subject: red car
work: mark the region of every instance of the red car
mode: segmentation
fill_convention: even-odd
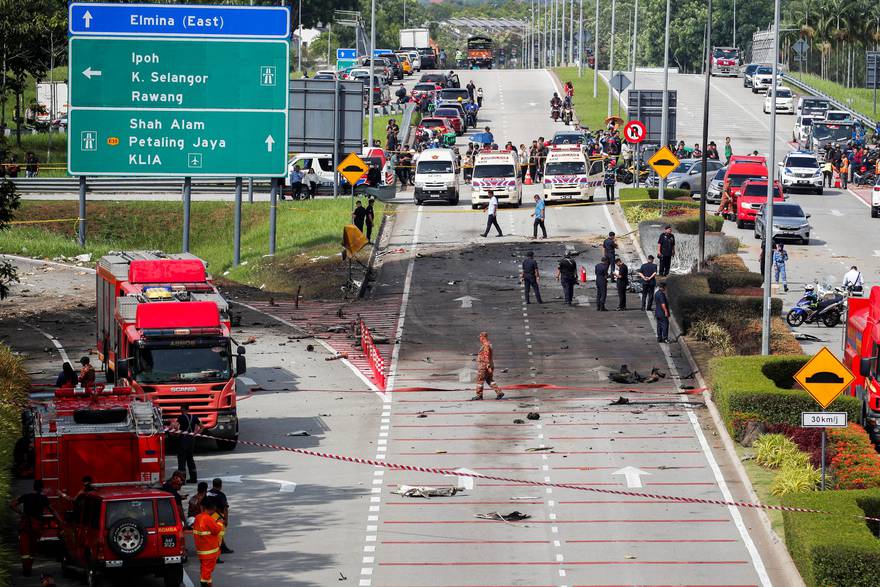
[[[449,126],[455,131],[457,135],[461,136],[464,131],[464,122],[458,110],[454,108],[446,108],[442,107],[436,109],[432,116],[439,118],[442,118],[447,121],[447,126]]]
[[[433,117],[429,118],[423,118],[417,128],[417,132],[421,130],[432,129],[439,133],[441,135],[453,132],[456,132],[454,130],[448,122],[448,119],[439,117]]]
[[[766,204],[768,183],[767,179],[757,179],[753,178],[747,180],[742,184],[740,193],[737,198],[736,218],[737,228],[745,228],[745,224],[754,224],[758,211],[762,204]],[[779,181],[775,181],[774,185],[773,202],[784,202],[785,198],[782,191],[782,187]]]
[[[179,587],[183,581],[183,563],[186,552],[184,537],[184,522],[172,494],[156,489],[118,486],[100,488],[80,495],[74,502],[73,508],[65,514],[62,523],[63,550],[62,571],[65,575],[75,572],[81,573],[89,586],[97,585],[99,575],[118,574],[119,578],[127,578],[134,574],[151,574],[161,577],[165,587]]]

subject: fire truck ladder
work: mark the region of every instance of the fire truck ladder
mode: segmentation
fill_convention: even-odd
[[[156,409],[151,403],[137,401],[132,403],[130,407],[132,418],[137,435],[153,435],[159,433],[162,428],[160,424],[161,419]]]

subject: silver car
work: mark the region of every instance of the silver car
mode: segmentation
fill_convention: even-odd
[[[809,222],[810,214],[805,214],[800,205],[792,203],[774,203],[773,208],[773,241],[792,240],[798,240],[802,244],[809,244],[811,226]],[[765,210],[766,204],[762,204],[756,216],[754,231],[755,239],[763,239],[765,232]]]
[[[707,191],[707,202],[716,203],[720,203],[724,180],[727,169],[726,167],[721,167],[715,174],[710,181]],[[698,191],[692,194],[692,198],[695,200],[699,200],[701,196],[700,192]]]
[[[702,191],[702,159],[682,159],[678,167],[667,176],[667,187],[688,190],[692,193]],[[714,177],[715,173],[724,165],[719,160],[709,159],[707,162],[707,177]]]

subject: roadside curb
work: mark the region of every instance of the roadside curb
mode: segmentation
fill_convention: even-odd
[[[373,269],[381,241],[388,216],[383,213],[382,221],[376,235],[368,261],[363,273],[363,278],[358,291],[357,298],[360,299],[364,298],[367,292],[367,287],[369,282],[375,279]]]
[[[756,503],[762,503],[754,489],[751,481],[736,451],[734,443],[722,419],[704,378],[680,330],[676,319],[672,319],[670,329],[695,375],[698,386],[704,389],[702,396],[722,444],[737,475],[739,481],[751,500]],[[770,519],[763,510],[758,509],[755,512],[765,529],[773,550],[773,556],[780,564],[779,571],[786,575],[787,586],[805,587],[803,580],[782,540],[773,529]],[[614,207],[620,211],[620,219],[630,237],[642,262],[646,262],[646,256],[636,232],[633,231],[618,201]]]

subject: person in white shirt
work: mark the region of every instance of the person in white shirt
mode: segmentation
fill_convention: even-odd
[[[843,282],[843,287],[853,293],[862,293],[864,283],[863,278],[856,266],[852,266],[850,270],[844,275]]]
[[[504,235],[497,221],[496,216],[499,204],[497,197],[492,191],[489,191],[490,200],[486,209],[488,215],[486,228],[482,236],[487,237],[492,226],[494,226],[497,231],[497,236],[500,237]]]

